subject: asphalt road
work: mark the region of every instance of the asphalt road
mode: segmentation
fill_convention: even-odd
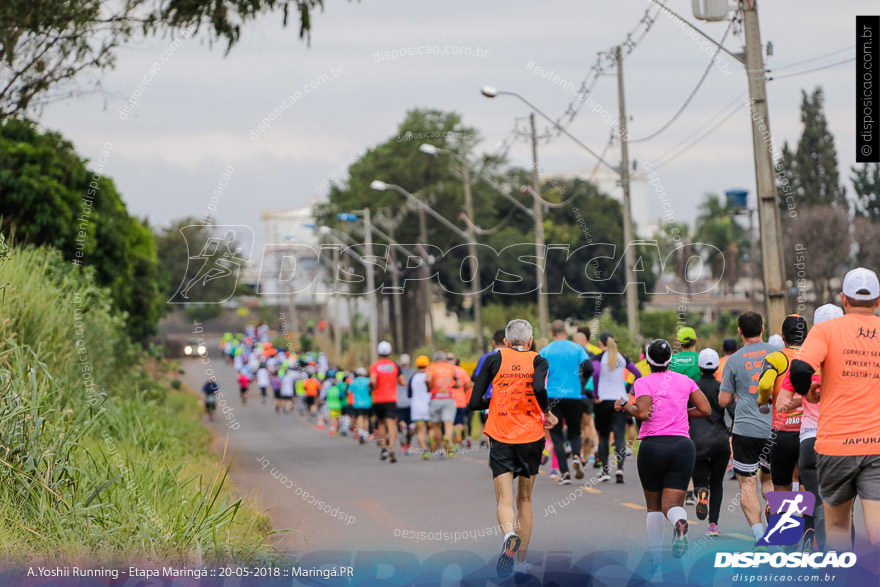
[[[252,388],[247,405],[241,405],[232,367],[219,358],[184,360],[185,381],[192,389],[200,389],[210,368],[216,373],[223,393],[214,422],[207,422],[214,434],[216,450],[233,458],[231,477],[238,490],[268,512],[278,533],[273,538],[275,546],[290,560],[329,562],[341,560],[372,564],[376,573],[394,573],[381,565],[389,560],[392,568],[434,563],[444,568],[446,555],[465,560],[460,570],[451,569],[452,577],[464,575],[480,561],[494,565],[501,541],[496,525],[494,492],[485,448],[462,453],[452,459],[434,457],[425,463],[418,455],[400,456],[396,464],[380,461],[375,445],[358,445],[351,438],[333,437],[299,416],[275,414],[271,399],[263,405]],[[546,466],[536,483],[533,497],[534,527],[528,558],[537,571],[606,565],[596,575],[609,574],[608,584],[617,584],[618,574],[647,564],[644,505],[634,460],[627,459],[624,484],[590,482],[597,469],[588,469],[585,480],[561,487],[548,478]],[[724,536],[712,539],[705,538],[706,522],[697,520],[692,505],[688,507],[690,526],[690,552],[683,562],[685,569],[718,550],[735,551],[751,550],[751,534],[737,503],[737,483],[725,481],[725,493],[719,525]],[[609,554],[611,563],[596,563],[596,551]]]

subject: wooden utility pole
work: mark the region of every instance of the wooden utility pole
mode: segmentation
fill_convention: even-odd
[[[638,299],[638,286],[634,270],[635,257],[634,244],[634,231],[631,208],[629,159],[628,152],[627,118],[626,116],[622,53],[619,45],[615,51],[617,68],[619,107],[619,133],[621,149],[620,177],[623,195],[623,222],[625,278],[625,288],[628,330],[638,339],[640,335],[639,330]]]
[[[538,313],[538,338],[547,339],[547,329],[549,322],[549,313],[546,295],[544,288],[544,275],[546,258],[545,253],[545,240],[543,225],[543,205],[539,198],[541,194],[537,153],[537,137],[534,113],[530,113],[530,119],[533,165],[532,176],[532,186],[535,195],[533,211],[535,226],[535,243],[537,272],[536,274]]]

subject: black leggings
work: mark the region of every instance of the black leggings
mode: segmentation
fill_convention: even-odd
[[[704,487],[709,488],[709,523],[718,523],[723,495],[723,483],[727,466],[730,458],[730,448],[727,444],[711,448],[706,454],[696,457],[692,478],[695,490]]]
[[[583,403],[581,399],[560,399],[554,398],[550,400],[551,405],[555,404],[551,411],[558,417],[558,423],[550,430],[550,434],[554,450],[559,466],[559,472],[563,475],[569,471],[565,451],[565,441],[566,437],[563,433],[563,422],[567,427],[567,438],[572,448],[572,455],[579,455],[581,444],[581,422],[583,411]]]
[[[599,438],[597,453],[597,458],[602,464],[603,468],[607,471],[609,467],[610,435],[613,428],[615,440],[615,453],[617,457],[617,468],[622,471],[626,454],[626,417],[624,413],[614,411],[614,400],[604,400],[595,404],[595,424]]]
[[[665,489],[685,491],[693,474],[695,458],[695,446],[689,437],[683,436],[650,436],[643,439],[640,445],[637,460],[637,465],[640,481],[644,490],[650,492],[661,492]]]
[[[816,496],[814,514],[805,516],[805,529],[814,528],[815,536],[820,550],[824,550],[826,538],[823,503],[818,488],[818,479],[815,448],[816,437],[806,439],[800,443],[799,458],[798,462],[799,480],[802,489],[811,492]]]

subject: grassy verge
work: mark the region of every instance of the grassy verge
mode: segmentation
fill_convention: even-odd
[[[156,562],[191,564],[237,561],[253,562],[273,556],[265,538],[270,530],[268,518],[234,498],[226,480],[226,472],[209,448],[210,434],[198,420],[197,398],[171,389],[168,380],[153,367],[148,373],[143,352],[125,338],[123,317],[112,313],[105,290],[95,287],[88,271],[64,263],[57,252],[41,249],[5,249],[0,240],[0,400],[0,549],[11,561]]]

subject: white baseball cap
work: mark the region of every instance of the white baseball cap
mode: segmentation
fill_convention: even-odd
[[[779,334],[771,334],[768,339],[768,344],[775,347],[780,350],[785,348],[785,343],[783,337]]]
[[[698,358],[698,365],[700,369],[717,369],[719,365],[719,356],[717,352],[709,347],[700,351]]]
[[[843,310],[838,306],[829,303],[819,307],[814,311],[813,322],[814,325],[822,322],[843,316]]]
[[[377,347],[377,351],[380,356],[389,356],[392,352],[392,346],[390,342],[386,341],[379,342]]]
[[[843,280],[842,291],[846,297],[855,300],[872,300],[880,297],[880,282],[875,272],[862,266],[848,271]]]

